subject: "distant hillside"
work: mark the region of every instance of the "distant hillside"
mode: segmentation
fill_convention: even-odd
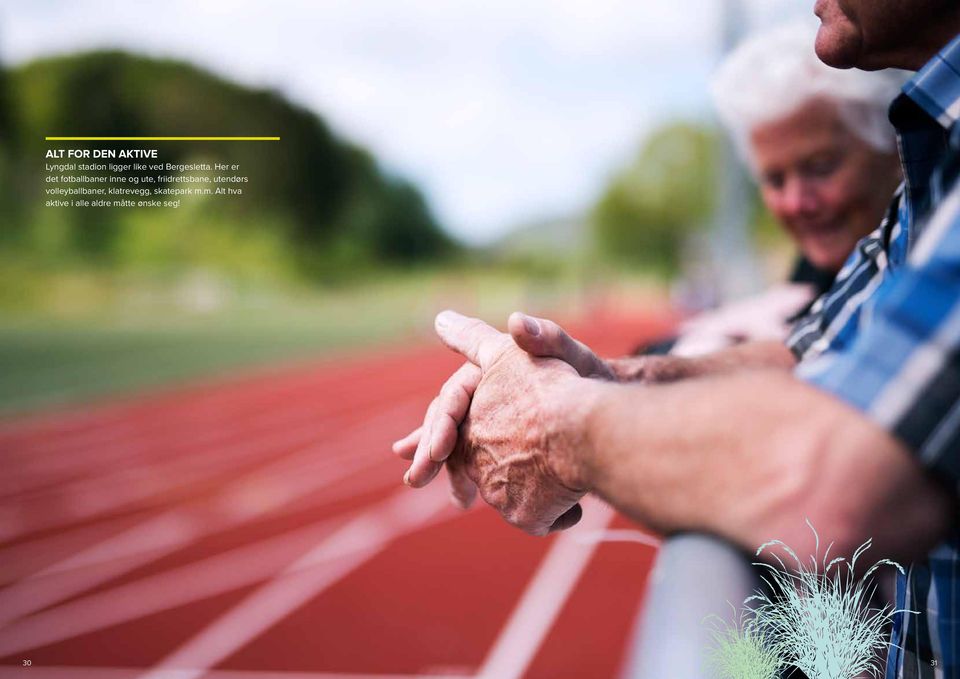
[[[590,224],[588,218],[578,215],[539,220],[520,225],[497,242],[492,249],[496,254],[512,257],[545,256],[564,258],[580,255],[588,249],[591,239]]]
[[[326,278],[352,267],[383,262],[407,262],[442,257],[455,247],[438,226],[419,191],[406,180],[383,173],[369,152],[336,137],[319,115],[289,102],[276,92],[246,88],[180,61],[153,59],[117,51],[99,51],[38,60],[5,72],[0,85],[0,147],[0,218],[9,228],[0,229],[3,244],[25,255],[55,262],[67,258],[106,266],[195,264],[245,266],[235,254],[216,251],[252,247],[251,261],[273,258],[312,278]],[[251,177],[242,199],[191,205],[189,210],[154,210],[148,218],[121,209],[62,212],[42,208],[46,135],[282,136],[280,143],[153,142],[165,163],[209,162],[236,163]],[[170,242],[169,234],[190,234],[192,244]]]

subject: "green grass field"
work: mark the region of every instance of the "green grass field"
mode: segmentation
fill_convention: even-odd
[[[9,417],[25,411],[90,400],[102,396],[230,374],[244,368],[388,344],[432,341],[432,318],[437,311],[450,306],[502,324],[511,310],[569,310],[584,296],[577,281],[539,281],[510,273],[448,272],[390,275],[378,281],[337,291],[237,295],[212,310],[192,311],[166,297],[139,293],[116,297],[107,305],[78,304],[84,311],[6,314],[0,320],[0,415]]]
[[[332,319],[306,313],[301,315],[289,310],[267,310],[259,312],[244,310],[200,318],[169,314],[165,318],[132,320],[111,318],[62,320],[41,319],[0,323],[0,413],[80,400],[113,392],[138,389],[205,376],[223,374],[236,367],[317,354],[339,347],[360,345],[403,334],[404,326],[396,319],[369,317]]]

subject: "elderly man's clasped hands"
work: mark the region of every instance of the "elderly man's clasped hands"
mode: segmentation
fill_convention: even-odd
[[[415,489],[427,485],[446,464],[454,500],[463,507],[469,506],[477,492],[510,523],[536,536],[575,525],[582,515],[578,500],[591,489],[582,428],[575,425],[589,406],[583,400],[582,378],[627,379],[635,377],[641,361],[603,361],[584,345],[571,338],[555,323],[515,313],[509,318],[507,335],[480,321],[447,310],[436,317],[435,328],[443,343],[466,358],[467,362],[451,376],[429,406],[422,426],[393,445],[394,453],[412,461],[403,481]]]

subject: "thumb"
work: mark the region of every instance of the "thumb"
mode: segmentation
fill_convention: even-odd
[[[608,365],[602,360],[586,345],[572,338],[557,324],[547,319],[539,319],[516,311],[508,318],[508,330],[518,346],[532,356],[555,358],[563,361],[571,366],[583,377],[599,377],[612,380],[614,376]]]

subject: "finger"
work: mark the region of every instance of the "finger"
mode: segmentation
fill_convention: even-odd
[[[476,498],[477,492],[477,486],[460,466],[448,464],[446,466],[450,488],[451,498],[454,503],[462,509],[466,509],[470,507]]]
[[[421,425],[404,437],[398,440],[392,444],[392,449],[395,454],[403,459],[412,460],[417,446],[421,437],[423,428]]]
[[[596,377],[613,378],[612,371],[589,347],[571,337],[556,323],[547,319],[539,319],[516,311],[508,318],[508,330],[518,346],[533,356],[557,358],[569,364],[583,377]]]
[[[574,505],[558,518],[554,522],[550,528],[550,532],[566,530],[577,524],[582,518],[582,506],[578,503]]]
[[[509,345],[506,336],[482,321],[447,310],[437,315],[435,322],[436,332],[445,345],[462,355],[470,361],[485,370],[489,368],[499,356]]]
[[[415,488],[419,488],[430,482],[439,471],[441,464],[430,460],[428,453],[428,443],[431,424],[439,401],[439,396],[429,404],[421,430],[421,435],[414,453],[412,462],[403,479],[404,483]]]
[[[456,445],[460,425],[467,414],[474,394],[482,376],[481,369],[469,362],[463,365],[444,385],[438,398],[438,403],[431,420],[427,456],[436,463],[447,459]]]
[[[421,488],[427,485],[436,477],[444,463],[436,463],[428,461],[415,466],[413,465],[408,469],[403,478],[403,482],[407,485],[413,488]]]
[[[471,398],[482,376],[480,369],[467,361],[444,383],[440,393],[429,406],[421,430],[421,435],[413,455],[413,462],[404,481],[415,488],[421,487],[434,478],[439,470],[439,464],[452,452],[457,440],[459,426],[469,409]]]

